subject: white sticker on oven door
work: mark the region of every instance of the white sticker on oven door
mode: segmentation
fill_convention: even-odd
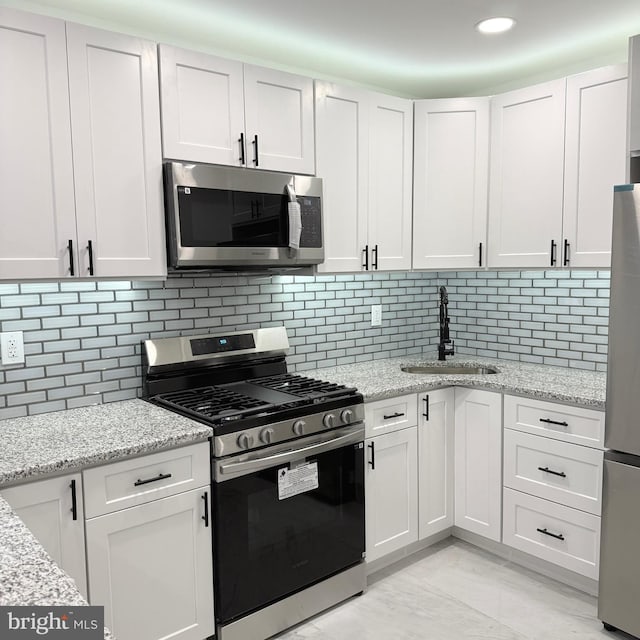
[[[278,470],[278,493],[279,501],[317,488],[319,487],[317,462],[309,462],[290,469],[283,467]]]

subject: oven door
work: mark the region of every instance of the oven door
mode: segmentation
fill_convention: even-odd
[[[365,548],[364,487],[364,430],[361,424],[244,455],[214,463],[214,582],[216,598],[215,606],[218,623],[225,624],[326,578],[362,561]]]

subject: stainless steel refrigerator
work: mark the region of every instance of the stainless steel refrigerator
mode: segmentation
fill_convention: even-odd
[[[619,629],[635,636],[640,636],[640,183],[614,187],[614,198],[611,285],[605,433],[605,458],[604,469],[598,616],[607,629]]]

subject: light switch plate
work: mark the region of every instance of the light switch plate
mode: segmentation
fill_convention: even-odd
[[[1,361],[3,365],[17,364],[24,363],[25,359],[24,354],[23,331],[18,331],[16,332],[6,332],[0,333],[0,345]]]
[[[371,326],[382,326],[382,305],[371,305]]]

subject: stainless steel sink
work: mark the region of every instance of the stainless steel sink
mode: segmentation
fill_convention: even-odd
[[[400,368],[403,372],[415,374],[429,374],[442,375],[449,374],[485,375],[499,373],[496,369],[490,367],[467,365],[455,365],[449,366],[445,365],[441,366],[435,365],[417,365],[413,366],[405,366]]]

